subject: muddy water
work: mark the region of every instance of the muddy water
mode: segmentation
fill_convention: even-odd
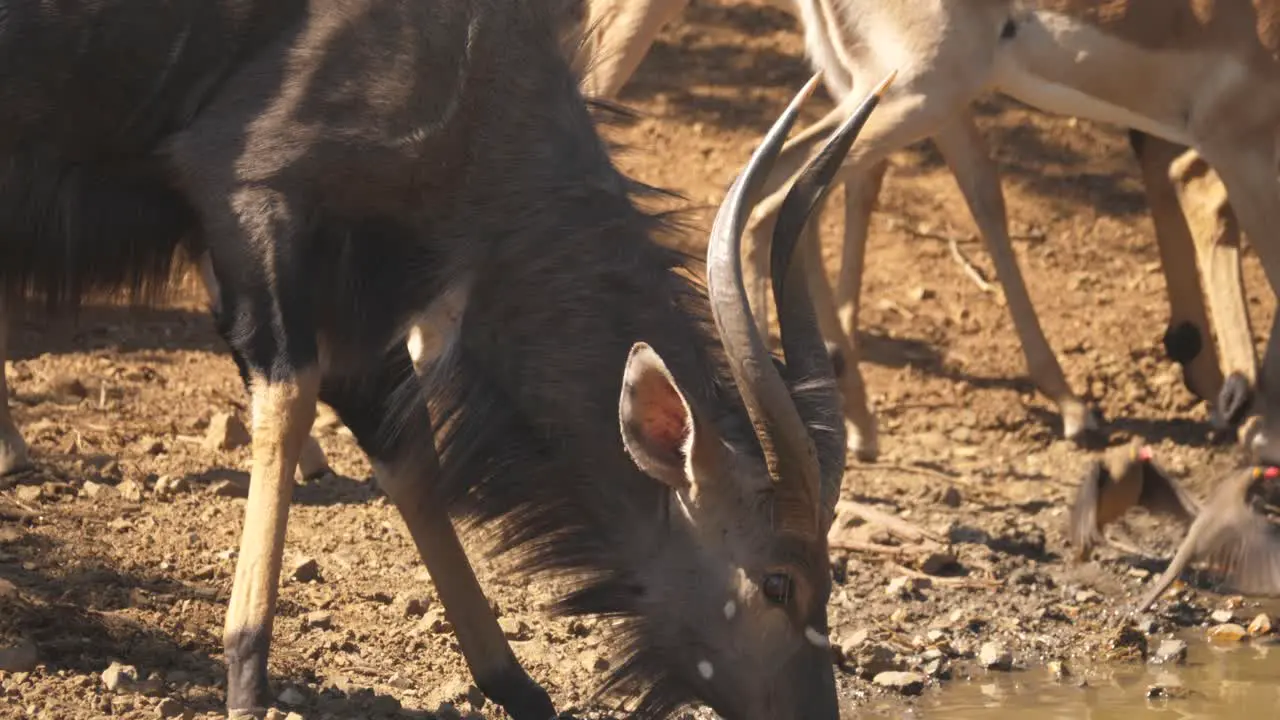
[[[910,708],[871,707],[856,717],[967,720],[1075,719],[1102,720],[1128,720],[1132,718],[1234,718],[1247,719],[1280,717],[1280,642],[1241,644],[1227,648],[1206,644],[1203,629],[1193,629],[1177,634],[1190,645],[1185,666],[1129,665],[1078,669],[1071,678],[1056,680],[1041,666],[1019,672],[1001,673],[978,671],[970,678],[959,678],[929,690]],[[1154,685],[1181,685],[1182,697],[1148,699],[1149,688]]]

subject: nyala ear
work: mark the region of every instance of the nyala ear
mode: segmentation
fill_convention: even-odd
[[[624,445],[638,467],[653,478],[676,489],[689,488],[691,480],[688,472],[690,455],[699,442],[710,438],[699,438],[700,429],[693,411],[660,356],[646,343],[640,342],[632,347],[625,370],[619,406],[619,416]]]

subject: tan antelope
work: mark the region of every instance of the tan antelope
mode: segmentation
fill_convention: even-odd
[[[1248,3],[1220,4],[1201,35],[1187,29],[1205,8],[1153,1],[1090,3],[1049,2],[1018,4],[1004,0],[975,0],[942,4],[919,2],[871,3],[798,0],[791,9],[803,20],[807,51],[837,98],[850,97],[886,64],[903,65],[911,79],[892,90],[894,111],[875,117],[873,141],[856,149],[846,165],[845,242],[837,292],[839,315],[820,311],[826,336],[850,359],[841,378],[855,453],[875,457],[875,426],[856,365],[853,344],[867,227],[890,152],[930,136],[944,153],[993,256],[1025,354],[1032,379],[1062,409],[1065,435],[1074,438],[1097,423],[1091,412],[1071,390],[1037,320],[1010,244],[998,176],[967,111],[973,100],[988,90],[999,90],[1042,108],[1127,125],[1139,160],[1156,231],[1171,309],[1165,344],[1172,358],[1183,364],[1190,390],[1212,404],[1228,378],[1215,425],[1237,425],[1246,409],[1256,364],[1240,278],[1238,227],[1221,181],[1196,152],[1186,148],[1206,131],[1169,131],[1175,123],[1160,113],[1161,104],[1175,99],[1148,97],[1147,107],[1125,108],[1124,104],[1153,94],[1145,87],[1135,94],[1116,87],[1117,77],[1144,84],[1149,73],[1115,73],[1111,67],[1162,67],[1171,79],[1181,78],[1179,63],[1169,61],[1170,49],[1178,38],[1191,45],[1222,35],[1223,18],[1246,11]],[[588,0],[593,66],[587,69],[584,86],[606,93],[616,92],[652,42],[663,21],[683,10],[686,0]],[[848,110],[840,106],[788,143],[766,188],[775,193],[756,208],[755,237],[765,237],[792,172]],[[1148,25],[1169,29],[1170,38],[1137,61],[1130,51],[1149,47],[1125,41],[1124,28]],[[1198,90],[1173,86],[1186,106],[1215,104],[1211,78]],[[1214,347],[1196,263],[1197,248],[1223,360],[1221,369]],[[764,302],[765,256],[754,251],[753,302]],[[1211,43],[1195,54],[1217,57],[1222,67],[1230,67],[1235,57]],[[815,262],[812,293],[820,300],[830,292]],[[1247,38],[1250,25],[1236,22],[1234,31]]]

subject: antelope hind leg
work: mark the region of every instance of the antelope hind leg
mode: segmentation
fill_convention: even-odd
[[[1139,162],[1166,284],[1166,293],[1170,308],[1170,320],[1163,340],[1167,355],[1182,367],[1184,382],[1189,391],[1208,403],[1214,403],[1222,387],[1223,377],[1209,325],[1209,313],[1205,306],[1192,231],[1170,174],[1173,162],[1188,149],[1132,129],[1129,134],[1131,146]]]
[[[1058,361],[1042,331],[1019,268],[1007,231],[1007,217],[998,172],[968,112],[956,117],[939,130],[934,139],[952,171],[991,254],[1025,357],[1030,377],[1041,392],[1056,403],[1062,415],[1064,437],[1089,443],[1100,426],[1095,412],[1072,392]]]
[[[1182,209],[1190,225],[1207,291],[1218,346],[1221,350],[1224,381],[1217,394],[1208,399],[1214,403],[1212,419],[1214,430],[1226,437],[1235,435],[1250,413],[1257,376],[1257,360],[1242,279],[1239,224],[1229,201],[1225,187],[1216,173],[1194,150],[1187,150],[1170,163],[1167,173],[1178,194]]]

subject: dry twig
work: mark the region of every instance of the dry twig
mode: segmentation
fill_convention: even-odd
[[[993,287],[984,276],[980,269],[975,266],[963,252],[960,248],[958,242],[953,238],[948,243],[953,258],[961,265],[965,272],[978,286],[984,292],[990,293],[994,291]]]

